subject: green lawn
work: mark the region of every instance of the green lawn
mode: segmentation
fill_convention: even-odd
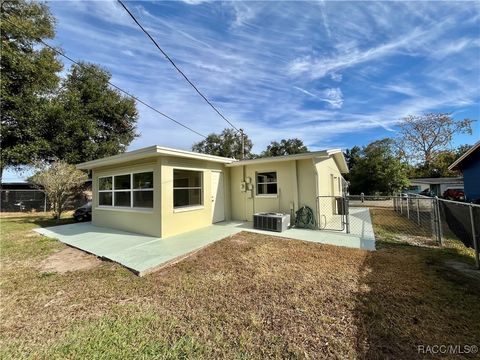
[[[456,245],[445,249],[417,247],[393,241],[376,226],[376,230],[387,240],[378,242],[379,251],[372,252],[276,238],[252,233],[241,233],[216,243],[176,265],[142,278],[111,262],[103,262],[89,269],[64,273],[42,271],[41,265],[47,258],[67,247],[57,241],[36,235],[31,228],[54,224],[47,217],[32,216],[1,218],[1,358],[69,359],[88,358],[183,358],[200,359],[223,358],[246,359],[285,358],[418,358],[417,345],[459,344],[480,345],[480,281],[445,266],[444,261],[453,259],[471,264],[471,253]]]

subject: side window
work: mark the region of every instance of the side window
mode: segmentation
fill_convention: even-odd
[[[179,208],[193,206],[198,206],[203,204],[203,172],[199,171],[186,170],[178,169],[174,169],[173,193],[174,197],[174,208]]]
[[[134,208],[153,208],[153,195],[154,191],[153,172],[143,172],[141,173],[133,173],[111,176],[99,177],[98,182],[98,202],[99,206],[106,206]]]
[[[278,193],[277,178],[277,172],[259,172],[256,176],[256,191],[257,195],[275,195]]]

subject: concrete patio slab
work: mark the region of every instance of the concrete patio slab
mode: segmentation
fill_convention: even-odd
[[[197,230],[166,238],[157,238],[93,225],[89,222],[34,229],[40,234],[57,239],[66,244],[93,254],[116,262],[130,269],[141,276],[184,258],[212,243],[242,231],[247,231],[285,238],[370,250],[375,250],[375,239],[369,211],[364,208],[353,208],[351,212],[350,220],[351,224],[351,233],[302,229],[290,229],[280,233],[252,229],[252,222],[222,222]]]

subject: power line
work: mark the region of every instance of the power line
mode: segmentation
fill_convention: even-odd
[[[206,97],[193,83],[185,74],[175,63],[169,56],[159,45],[156,41],[149,33],[139,22],[126,6],[121,0],[117,0],[134,21],[147,36],[154,44],[158,49],[172,65],[196,91],[219,116],[223,119],[238,132],[242,132],[238,128],[234,126],[232,122],[227,119]]]
[[[106,82],[116,89],[147,107],[164,117],[192,132],[206,139],[206,136],[187,126],[162,112],[130,93],[109,81]],[[63,53],[54,47],[50,45],[38,37],[36,40],[40,42],[47,47],[59,55],[65,58],[75,64],[88,70],[92,72],[91,69],[76,61],[67,55]],[[7,19],[3,19],[5,20],[18,29],[19,27]]]

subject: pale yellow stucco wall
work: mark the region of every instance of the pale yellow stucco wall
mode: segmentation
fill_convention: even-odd
[[[231,188],[232,218],[235,220],[244,220],[253,221],[253,213],[262,212],[280,212],[291,214],[301,206],[306,205],[310,207],[315,211],[316,187],[317,183],[316,180],[314,164],[310,158],[305,160],[295,160],[276,162],[261,164],[254,164],[231,168]],[[274,196],[260,196],[256,194],[256,173],[261,172],[269,172],[271,171],[277,171],[277,178],[278,194]],[[251,189],[246,192],[242,192],[240,188],[241,182],[245,179],[251,183]]]
[[[160,165],[157,159],[149,159],[151,160],[139,161],[132,163],[125,163],[120,166],[114,166],[94,169],[92,173],[92,187],[93,191],[92,208],[92,223],[97,226],[108,227],[158,237],[161,235],[161,230],[160,213],[161,209],[160,204],[160,189],[159,185],[161,182]],[[99,207],[98,202],[98,178],[104,176],[119,175],[132,172],[142,172],[145,171],[154,171],[154,209],[142,210],[117,208]]]
[[[316,199],[318,195],[336,196],[341,195],[341,190],[338,186],[338,182],[342,179],[341,174],[333,158],[293,160],[232,167],[230,172],[231,180],[231,191],[232,219],[253,221],[253,213],[262,212],[281,212],[289,214],[305,205],[309,207],[315,212],[317,207]],[[256,191],[256,172],[277,171],[278,195],[274,196],[257,196]],[[334,198],[326,200],[321,200],[322,206],[326,206],[325,211],[332,215],[334,210]],[[246,192],[241,192],[241,182],[245,180],[251,184],[251,189]]]
[[[144,161],[94,169],[92,174],[93,182],[93,224],[159,237],[167,237],[208,226],[212,223],[212,201],[211,184],[212,172],[223,172],[225,220],[253,220],[253,214],[259,212],[281,212],[291,214],[304,204],[316,211],[316,195],[340,195],[336,181],[341,175],[333,159],[308,159],[283,161],[232,167],[227,167],[221,163],[176,157],[161,156]],[[104,208],[98,207],[98,178],[102,176],[117,175],[132,172],[141,172],[144,171],[154,171],[154,208],[150,210]],[[203,205],[188,209],[173,209],[173,170],[178,168],[203,171]],[[278,194],[273,196],[256,195],[256,172],[277,171]],[[239,185],[245,180],[250,179],[250,190],[242,192]],[[330,213],[334,211],[333,207],[323,210]]]
[[[172,157],[161,157],[161,166],[162,180],[161,187],[162,201],[161,203],[162,237],[166,237],[190,231],[207,226],[212,224],[212,206],[211,177],[213,171],[221,171],[224,175],[224,192],[225,214],[225,220],[230,220],[230,196],[229,171],[224,164],[207,161],[194,160]],[[173,169],[199,170],[203,172],[203,204],[202,206],[178,210],[173,207]]]
[[[100,168],[93,170],[93,200],[92,221],[94,225],[108,227],[159,237],[166,237],[208,226],[212,224],[212,209],[211,176],[212,171],[223,172],[225,220],[231,219],[229,174],[230,170],[220,163],[163,156],[141,162],[129,163],[108,167]],[[102,176],[118,175],[133,172],[141,172],[144,171],[154,171],[154,206],[151,210],[123,208],[98,207],[98,178]],[[176,168],[203,171],[203,205],[189,209],[175,210],[173,206],[173,172]]]

